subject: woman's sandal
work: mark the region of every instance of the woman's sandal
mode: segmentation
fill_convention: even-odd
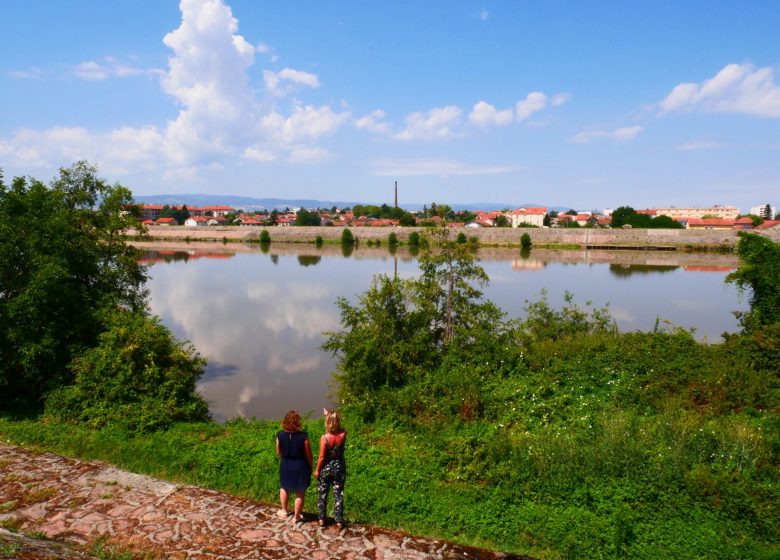
[[[290,516],[290,512],[280,509],[278,511],[277,509],[276,516],[279,517],[281,519],[286,519],[289,514]]]

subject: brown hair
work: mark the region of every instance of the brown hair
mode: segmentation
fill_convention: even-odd
[[[325,414],[325,426],[326,432],[333,434],[340,432],[342,428],[341,424],[341,420],[338,411],[330,411],[324,410]]]
[[[301,419],[300,415],[297,410],[290,410],[285,416],[282,421],[281,425],[284,430],[288,432],[299,432],[302,428]]]

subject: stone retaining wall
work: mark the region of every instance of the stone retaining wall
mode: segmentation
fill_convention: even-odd
[[[600,229],[516,228],[450,228],[454,236],[461,232],[470,237],[476,236],[482,244],[507,244],[518,245],[521,235],[527,232],[535,244],[574,244],[582,246],[649,247],[684,247],[689,246],[704,247],[733,246],[737,240],[737,230]],[[318,235],[327,240],[339,240],[343,227],[238,227],[234,226],[216,227],[157,226],[149,228],[149,235],[154,239],[189,240],[256,240],[262,230],[267,228],[273,241],[300,242],[312,242]],[[350,227],[354,236],[363,241],[377,239],[385,240],[394,231],[401,241],[406,240],[412,231],[426,232],[426,228],[408,227]],[[780,230],[765,230],[760,233],[780,243]]]

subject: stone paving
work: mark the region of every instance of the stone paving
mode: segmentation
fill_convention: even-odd
[[[340,532],[334,524],[320,528],[314,515],[297,524],[275,517],[277,507],[193,486],[181,485],[123,471],[102,463],[77,461],[46,453],[38,453],[0,443],[0,524],[27,534],[42,534],[53,540],[82,546],[102,537],[129,549],[165,558],[203,560],[232,559],[366,559],[379,560],[466,559],[485,560],[522,558],[512,555],[466,547],[440,540],[426,539],[364,525],[350,525]]]

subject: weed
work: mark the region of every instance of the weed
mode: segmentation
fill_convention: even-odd
[[[0,513],[2,513],[13,510],[16,507],[17,503],[15,500],[11,500],[3,503],[0,503]]]

